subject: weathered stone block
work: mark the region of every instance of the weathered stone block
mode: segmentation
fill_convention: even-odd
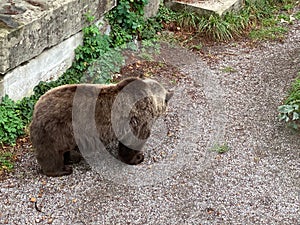
[[[158,11],[160,3],[161,3],[161,0],[149,0],[147,5],[146,5],[144,9],[146,19],[147,18],[152,17],[156,15]]]
[[[194,12],[199,15],[209,15],[216,14],[221,16],[230,11],[237,11],[241,9],[244,4],[244,0],[199,0],[201,1],[195,0],[184,0],[180,1],[172,0],[166,0],[165,5],[175,11],[180,11],[187,10],[191,12]]]
[[[29,96],[33,93],[33,88],[41,81],[47,81],[56,79],[66,71],[71,65],[75,54],[74,51],[75,48],[82,43],[82,34],[80,31],[78,34],[74,35],[66,40],[55,46],[42,52],[41,54],[25,63],[10,71],[0,80],[0,97],[6,94],[14,100],[18,100],[23,98],[25,96]]]
[[[44,49],[50,48],[60,43],[64,40],[77,33],[82,29],[86,22],[85,16],[88,12],[93,15],[98,19],[106,12],[116,5],[116,0],[29,0],[1,0],[0,5],[0,74],[4,74],[8,71],[42,53]]]

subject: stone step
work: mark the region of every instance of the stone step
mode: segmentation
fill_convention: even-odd
[[[232,11],[237,11],[241,9],[244,4],[244,0],[180,0],[167,0],[166,2],[165,0],[165,5],[175,11],[179,11],[186,10],[193,12],[201,16],[208,15],[212,15],[214,14],[222,16],[223,15],[227,12]]]

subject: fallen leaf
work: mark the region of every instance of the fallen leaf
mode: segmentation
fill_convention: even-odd
[[[36,202],[38,200],[34,197],[31,197],[30,200],[30,202]]]

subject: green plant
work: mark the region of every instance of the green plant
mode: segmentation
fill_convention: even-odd
[[[8,96],[4,96],[1,103],[0,108],[0,144],[7,144],[14,145],[15,143],[16,138],[24,134],[24,129],[25,125],[22,120],[21,117],[20,112],[15,102],[8,98]]]
[[[1,152],[0,155],[0,171],[3,170],[11,171],[14,168],[13,155],[11,152]]]
[[[212,148],[211,150],[218,153],[218,154],[222,154],[228,152],[230,149],[228,145],[226,144],[228,143],[223,143],[225,144],[215,144]]]
[[[111,30],[110,35],[112,46],[118,46],[136,39],[140,40],[151,39],[155,38],[158,31],[162,30],[164,24],[175,19],[176,13],[163,6],[162,3],[156,16],[151,18],[145,18],[144,13],[144,8],[148,1],[149,0],[119,0],[117,6],[106,15],[106,18],[109,22],[111,26]]]
[[[193,49],[197,51],[200,51],[203,47],[202,43],[201,43],[194,45],[190,46],[190,48],[188,49]]]
[[[286,104],[291,104],[296,101],[299,101],[300,99],[300,71],[298,74],[298,78],[296,78],[292,85],[291,89],[289,93],[289,95],[285,101]]]
[[[142,40],[141,42],[141,47],[140,45],[141,49],[140,47],[142,53],[156,54],[156,55],[160,53],[160,45],[156,40],[152,39],[148,40]]]
[[[288,4],[284,4],[283,9],[284,7],[284,10],[288,11],[294,8],[294,5],[291,3],[286,3]]]
[[[81,72],[85,71],[88,67],[88,66],[105,53],[110,50],[110,40],[108,36],[106,35],[102,35],[99,30],[99,29],[96,25],[92,25],[83,29],[84,36],[83,41],[83,45],[79,46],[75,51],[75,59],[74,68]]]
[[[140,36],[139,36],[141,40],[148,40],[155,39],[158,31],[162,30],[163,26],[162,23],[158,22],[157,18],[150,18],[146,20],[145,25],[144,25],[142,30],[141,31]]]
[[[300,119],[300,77],[299,77],[293,82],[292,87],[289,93],[289,94],[284,102],[284,104],[278,107],[279,115],[279,119],[280,121],[284,121],[290,125],[295,129],[299,129]],[[300,76],[300,72],[299,75]]]
[[[295,13],[295,18],[299,20],[300,20],[300,11],[299,11]]]
[[[278,18],[280,21],[284,21],[290,23],[291,21],[290,15],[288,15],[284,13],[283,13],[279,15],[278,14]]]
[[[140,57],[145,60],[150,61],[154,60],[153,59],[153,56],[150,54],[146,52],[142,52],[141,54],[140,52]]]
[[[160,4],[158,12],[156,16],[155,15],[155,20],[160,24],[164,24],[162,23],[168,24],[168,23],[176,21],[177,17],[178,17],[178,13],[177,13],[173,11],[167,7],[162,3],[163,4]]]
[[[278,110],[280,114],[279,117],[280,121],[291,122],[292,122],[292,126],[296,129],[298,128],[298,126],[295,122],[295,121],[300,119],[300,110],[299,104],[292,104],[288,105],[282,105],[278,107]],[[300,104],[300,99],[299,102]]]
[[[268,39],[273,40],[282,39],[288,31],[286,24],[292,23],[294,18],[293,19],[292,13],[288,7],[293,7],[298,3],[294,0],[283,1],[269,0],[264,0],[259,4],[252,4],[253,9],[257,9],[260,13],[256,13],[256,18],[250,32],[250,37],[255,40],[261,40]]]
[[[24,97],[24,98],[16,102],[16,108],[19,112],[20,117],[25,125],[30,123],[31,119],[32,119],[32,115],[34,107],[35,104],[39,96],[33,95],[29,97]]]
[[[144,8],[148,1],[149,0],[119,0],[117,6],[106,15],[106,17],[112,27],[110,37],[111,35],[112,43],[116,46],[122,44],[131,40],[135,37],[140,37],[143,30],[144,30],[146,23],[144,16]]]
[[[121,53],[118,49],[114,49],[106,52],[98,59],[94,61],[94,62],[87,70],[81,81],[81,82],[86,83],[97,83],[106,84],[111,83],[111,81],[113,77],[113,75],[120,72],[121,66],[125,64],[125,60]]]
[[[287,28],[279,26],[275,26],[277,27],[266,27],[255,30],[252,30],[250,33],[250,37],[254,40],[278,40],[284,38],[284,35],[288,32]]]
[[[218,16],[212,15],[207,19],[202,19],[199,24],[199,30],[202,32],[206,33],[207,36],[211,36],[216,40],[228,40],[233,38],[235,27],[231,25],[228,21],[224,20],[220,17]]]
[[[227,73],[232,73],[237,72],[236,69],[235,69],[230,66],[228,66],[224,68],[220,71]]]
[[[201,20],[200,17],[195,14],[196,13],[189,10],[184,10],[183,12],[178,15],[177,19],[176,19],[179,26],[186,29],[190,30],[194,30],[197,29],[198,23]]]

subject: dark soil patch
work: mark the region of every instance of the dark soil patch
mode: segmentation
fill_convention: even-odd
[[[175,87],[179,80],[183,78],[184,76],[178,69],[177,67],[162,62],[152,61],[138,61],[131,64],[122,67],[121,72],[121,76],[118,77],[113,80],[113,82],[118,82],[123,79],[129,77],[151,78],[156,80],[163,84],[166,88],[171,88]]]

